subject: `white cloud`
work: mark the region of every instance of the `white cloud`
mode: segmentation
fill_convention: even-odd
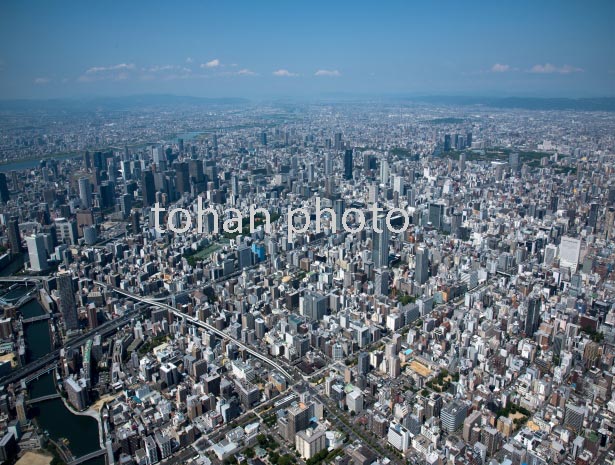
[[[243,76],[255,76],[257,73],[248,69],[244,68],[245,69],[241,69],[235,73],[236,75]]]
[[[46,84],[50,82],[50,79],[46,77],[39,77],[35,79],[34,78],[34,83],[40,85],[42,85]]]
[[[550,63],[543,64],[537,64],[532,67],[529,71],[530,73],[539,74],[569,74],[579,72],[583,72],[583,69],[566,64],[560,67],[558,67]]]
[[[341,73],[337,70],[328,70],[320,69],[315,72],[315,76],[337,77],[341,76]]]
[[[135,69],[135,65],[131,63],[121,63],[116,65],[106,66],[92,67],[86,70],[86,74],[93,74],[102,73],[110,71],[133,70]]]
[[[286,69],[279,69],[273,72],[274,77],[275,76],[284,77],[295,77],[299,75],[296,73],[291,72]]]
[[[511,70],[511,68],[509,65],[505,64],[496,63],[491,67],[491,71],[497,73],[501,73],[506,72]]]
[[[186,61],[186,63],[190,64],[194,62],[192,61],[194,61],[192,57],[187,57],[185,61]]]
[[[191,72],[190,68],[184,66],[174,65],[156,65],[149,68],[145,68],[142,70],[151,73],[162,73],[171,71],[187,73]]]
[[[212,60],[207,62],[200,65],[201,68],[215,68],[220,66],[220,60],[218,59],[214,59]]]

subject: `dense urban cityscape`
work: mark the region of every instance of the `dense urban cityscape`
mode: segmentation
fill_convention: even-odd
[[[611,0],[463,0],[167,1],[3,0],[0,9],[0,465],[615,465],[615,2]]]
[[[8,463],[131,464],[369,465],[373,464],[582,465],[614,463],[615,401],[613,383],[615,348],[615,113],[577,110],[534,110],[400,101],[251,104],[243,101],[216,101],[62,114],[50,110],[2,116],[0,184],[2,243],[0,458]],[[155,206],[191,213],[160,216],[161,229],[155,226]],[[203,227],[182,230],[189,220]],[[288,212],[306,208],[307,217]],[[197,210],[197,198],[208,210]]]

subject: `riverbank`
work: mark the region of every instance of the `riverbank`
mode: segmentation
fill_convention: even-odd
[[[66,409],[74,415],[81,416],[86,416],[92,418],[97,421],[99,444],[101,449],[105,447],[104,444],[104,431],[102,419],[102,414],[101,410],[104,405],[104,401],[100,406],[98,411],[91,407],[83,411],[77,411],[68,401],[62,394],[58,388],[57,383],[54,381],[54,386],[57,393],[60,394],[60,398],[62,401]],[[58,377],[54,376],[54,380]],[[56,373],[57,369],[53,371]]]

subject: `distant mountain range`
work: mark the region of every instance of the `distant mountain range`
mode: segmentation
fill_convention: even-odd
[[[318,102],[322,99],[334,103],[369,101],[418,102],[442,105],[476,106],[498,108],[538,110],[566,110],[615,112],[615,97],[577,98],[501,97],[446,96],[440,95],[428,96],[390,95],[357,95],[332,93],[313,100]],[[117,110],[164,106],[237,106],[255,102],[245,98],[210,98],[161,94],[144,94],[118,97],[67,98],[39,100],[31,99],[0,100],[0,111],[72,111]],[[310,99],[302,98],[298,100],[304,103]],[[293,99],[291,98],[284,101],[289,104]]]
[[[458,96],[426,96],[424,97],[408,97],[407,100],[438,104],[449,104],[465,106],[482,106],[500,108],[538,110],[566,110],[615,112],[615,97],[593,98],[543,98],[521,97],[480,97]]]
[[[179,96],[167,94],[142,94],[129,96],[115,97],[65,98],[53,99],[26,99],[0,100],[0,110],[9,111],[47,111],[51,110],[74,111],[90,111],[94,109],[107,110],[116,110],[146,107],[187,105],[196,106],[205,105],[209,106],[216,105],[238,105],[247,104],[249,100],[241,98],[209,98],[186,96]]]

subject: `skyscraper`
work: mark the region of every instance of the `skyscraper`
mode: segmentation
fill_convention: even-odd
[[[528,301],[528,307],[526,316],[525,321],[525,332],[526,336],[531,337],[537,330],[540,324],[540,317],[541,303],[540,299],[535,297],[531,297]]]
[[[378,268],[375,270],[374,283],[374,294],[377,296],[388,295],[389,291],[389,282],[390,276],[388,270],[385,268]]]
[[[314,321],[319,321],[325,316],[327,308],[327,297],[324,296],[316,292],[309,291],[305,293],[303,301],[303,314],[308,318]]]
[[[370,365],[369,360],[369,353],[364,351],[363,351],[359,353],[358,358],[357,369],[359,374],[368,374]]]
[[[65,271],[58,274],[57,278],[57,282],[60,299],[60,311],[63,317],[66,329],[68,330],[77,329],[79,325],[78,322],[78,318],[76,302],[72,284],[72,276],[70,272]]]
[[[180,162],[175,165],[176,187],[178,193],[182,194],[190,191],[190,181],[189,168],[188,163],[184,162]]]
[[[590,210],[588,220],[588,225],[595,229],[597,225],[599,214],[599,209],[600,205],[597,203],[591,203],[590,208]],[[0,194],[1,192],[1,181],[0,183]]]
[[[334,136],[334,146],[335,150],[341,150],[343,146],[342,135],[342,133],[336,133]]]
[[[511,152],[509,156],[509,163],[511,170],[515,173],[519,171],[519,162],[520,158],[519,157],[519,153],[515,152]]]
[[[435,229],[441,229],[444,215],[444,210],[445,206],[443,204],[435,203],[429,203],[429,221]]]
[[[81,177],[78,182],[79,190],[79,195],[82,206],[84,209],[88,209],[92,207],[92,190],[91,186],[90,179],[86,177]]]
[[[388,185],[389,181],[390,173],[389,164],[387,160],[382,158],[380,166],[380,180],[382,184],[387,185]]]
[[[416,253],[415,262],[415,278],[416,282],[420,285],[424,284],[429,278],[428,255],[428,251],[424,248],[418,248]]]
[[[335,226],[337,233],[343,230],[342,220],[345,209],[345,201],[342,199],[336,199],[334,203],[335,222]]]
[[[19,225],[17,217],[11,217],[7,224],[7,233],[9,241],[11,253],[18,254],[22,252],[21,238],[20,236]]]
[[[451,150],[451,136],[450,134],[446,134],[444,138],[444,151],[447,152]]]
[[[324,170],[325,176],[331,176],[333,173],[333,161],[330,153],[328,151],[325,155],[324,160]]]
[[[376,227],[374,231],[374,235],[372,256],[375,268],[383,268],[388,266],[389,260],[389,230],[386,224],[386,217],[383,214],[376,219]],[[377,229],[382,232],[376,232]]]
[[[0,200],[3,202],[8,202],[10,198],[6,175],[5,173],[0,173]]]
[[[348,180],[352,180],[353,178],[353,150],[348,148],[345,152],[344,157],[344,179]]]
[[[143,173],[142,180],[142,192],[143,204],[145,207],[154,205],[156,197],[156,192],[153,173],[148,170]]]
[[[580,239],[576,239],[568,236],[562,236],[559,247],[560,257],[560,266],[563,267],[570,268],[572,273],[576,272],[579,260],[580,253],[581,243]]]
[[[47,252],[45,244],[45,238],[43,234],[36,234],[26,238],[26,242],[29,256],[30,266],[33,271],[38,272],[47,270],[49,267],[47,263]]]

